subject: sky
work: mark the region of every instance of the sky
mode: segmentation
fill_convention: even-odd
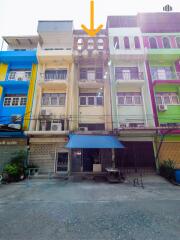
[[[36,33],[38,20],[74,20],[74,28],[80,28],[81,24],[89,25],[89,18],[90,0],[0,0],[0,45],[2,36],[17,35],[35,35]],[[103,24],[105,27],[106,21],[106,17],[109,15],[134,15],[139,12],[162,12],[163,6],[170,4],[173,8],[173,12],[180,12],[180,0],[94,0],[95,4],[95,25]]]

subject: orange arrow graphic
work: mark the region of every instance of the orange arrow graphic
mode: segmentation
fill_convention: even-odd
[[[84,31],[89,35],[92,37],[94,37],[103,27],[102,23],[101,25],[99,25],[95,30],[94,25],[94,0],[91,0],[90,5],[90,29],[88,29],[83,23],[81,26]]]

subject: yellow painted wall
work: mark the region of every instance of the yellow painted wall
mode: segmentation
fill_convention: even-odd
[[[180,168],[180,142],[163,142],[161,148],[159,155],[159,161],[160,163],[164,161],[164,160],[168,160],[169,159],[174,161],[176,165],[177,168]]]
[[[1,63],[0,66],[0,81],[4,81],[6,76],[8,65],[6,64]],[[0,98],[2,94],[2,87],[0,87]]]
[[[37,65],[35,64],[33,64],[32,68],[32,72],[31,76],[29,89],[28,94],[27,100],[26,109],[24,120],[24,130],[28,130],[31,114],[31,112],[33,100],[35,88],[36,79],[37,71]]]

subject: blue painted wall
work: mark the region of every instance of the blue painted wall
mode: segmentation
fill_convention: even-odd
[[[11,123],[11,116],[14,115],[20,115],[24,116],[26,108],[26,106],[3,106],[4,98],[7,94],[22,94],[27,96],[28,95],[29,85],[29,81],[25,82],[21,82],[10,80],[8,80],[8,76],[10,71],[15,70],[27,70],[31,71],[32,67],[32,64],[37,64],[36,51],[32,50],[34,51],[4,51],[0,52],[0,62],[8,64],[8,69],[6,75],[5,81],[1,81],[0,84],[3,88],[3,90],[2,95],[0,101],[0,124],[7,124]]]

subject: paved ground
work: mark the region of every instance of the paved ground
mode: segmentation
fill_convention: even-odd
[[[143,179],[145,188],[135,187],[129,182],[122,184],[97,183],[88,181],[78,182],[74,182],[58,180],[32,180],[29,182],[24,182],[7,185],[0,185],[0,239],[3,240],[42,240],[114,240],[118,239],[131,240],[180,240],[180,187],[174,186],[157,176],[150,176]]]

